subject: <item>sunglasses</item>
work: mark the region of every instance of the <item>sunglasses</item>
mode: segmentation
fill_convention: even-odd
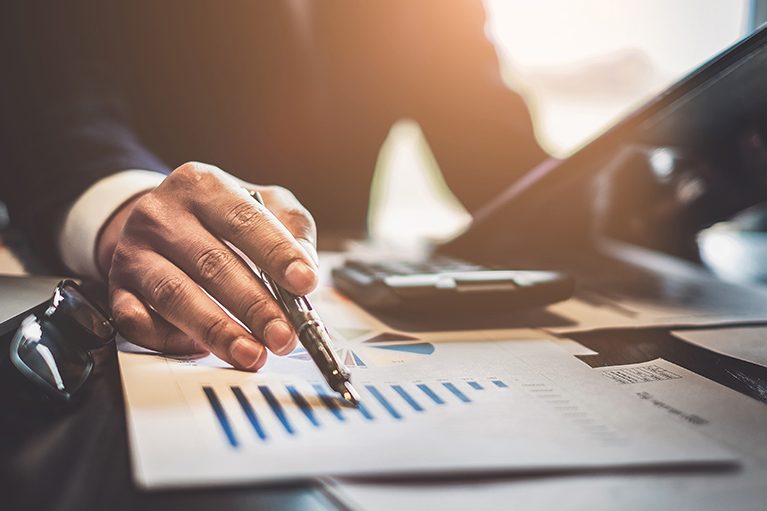
[[[9,356],[11,371],[22,380],[24,385],[57,402],[69,402],[83,386],[93,371],[94,361],[91,352],[115,340],[116,327],[107,313],[86,295],[78,284],[71,280],[63,280],[56,287],[52,297],[43,312],[30,314],[22,322],[11,339]]]

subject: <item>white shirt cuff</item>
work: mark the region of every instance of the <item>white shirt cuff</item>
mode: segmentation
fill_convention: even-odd
[[[65,215],[58,237],[58,246],[62,260],[69,270],[80,276],[87,276],[100,279],[101,277],[96,261],[96,244],[98,235],[106,222],[120,206],[137,195],[155,188],[163,181],[166,176],[158,172],[143,170],[124,170],[99,180],[78,197]]]

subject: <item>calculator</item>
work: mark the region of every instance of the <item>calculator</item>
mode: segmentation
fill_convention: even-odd
[[[448,257],[440,256],[421,262],[410,262],[393,260],[372,262],[350,259],[332,271],[334,287],[366,309],[396,313],[418,312],[481,311],[500,312],[539,307],[568,299],[574,293],[574,279],[563,273],[552,271],[530,271],[484,266]]]

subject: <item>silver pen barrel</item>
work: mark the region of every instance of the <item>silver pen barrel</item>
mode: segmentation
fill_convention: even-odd
[[[277,299],[297,333],[299,340],[318,368],[331,389],[343,396],[345,400],[355,405],[359,402],[359,396],[351,383],[351,374],[339,358],[332,344],[332,340],[326,328],[306,297],[302,296],[296,296],[275,283],[268,275],[262,272],[261,277],[270,289]]]
[[[359,402],[359,395],[351,384],[349,372],[338,357],[333,347],[329,333],[305,296],[296,296],[275,283],[269,275],[261,270],[260,275],[261,279],[278,301],[297,333],[299,340],[307,351],[329,386],[346,400],[356,406]],[[265,202],[257,190],[247,190],[253,199],[263,206]]]

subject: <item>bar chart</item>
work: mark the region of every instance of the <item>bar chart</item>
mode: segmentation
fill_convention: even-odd
[[[316,432],[325,429],[342,427],[346,424],[378,422],[382,421],[397,422],[406,421],[410,417],[446,406],[464,406],[472,404],[479,394],[490,390],[498,391],[509,388],[506,382],[500,379],[467,379],[420,381],[401,383],[366,383],[359,387],[362,397],[359,407],[352,407],[340,399],[322,383],[278,383],[250,385],[204,385],[200,388],[219,427],[221,439],[231,447],[237,449],[245,443],[258,443],[267,444],[275,438],[282,440],[309,432]],[[236,432],[233,424],[236,419],[248,427]]]
[[[509,339],[455,332],[400,332],[361,314],[343,301],[328,303],[316,301],[342,359],[349,367],[363,406],[351,407],[329,389],[307,354],[300,349],[285,357],[270,357],[258,373],[239,371],[212,355],[201,359],[180,360],[132,351],[119,352],[135,478],[143,488],[167,488],[293,480],[325,476],[466,472],[492,470],[552,470],[705,461],[729,460],[728,454],[671,423],[659,421],[655,407],[637,406],[635,398],[573,357],[571,353],[547,339],[519,336]]]

